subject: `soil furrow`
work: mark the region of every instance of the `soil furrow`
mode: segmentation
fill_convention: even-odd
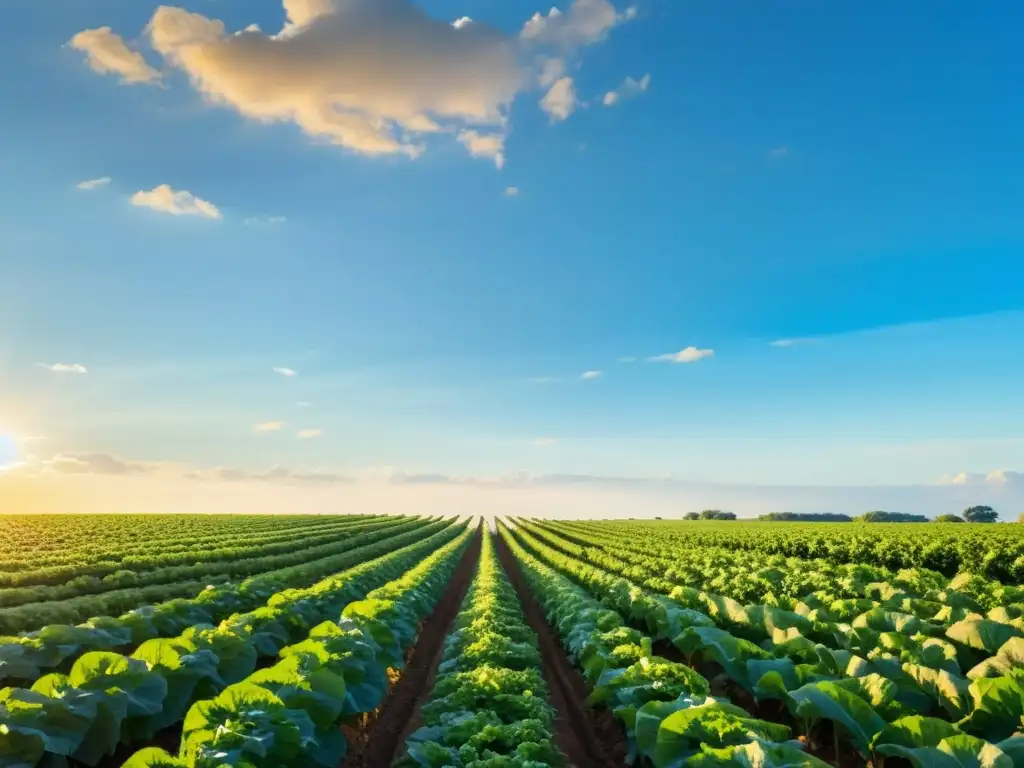
[[[452,625],[475,574],[481,548],[482,532],[478,530],[451,579],[444,594],[432,613],[422,624],[416,643],[410,651],[400,677],[390,690],[388,697],[372,719],[358,733],[346,732],[350,739],[349,750],[340,768],[386,768],[400,755],[406,739],[418,725],[420,707],[428,701],[444,648],[444,641]]]
[[[542,671],[548,685],[550,702],[557,712],[555,737],[559,747],[568,758],[571,764],[579,768],[617,768],[625,764],[627,750],[624,731],[609,711],[589,708],[583,703],[587,695],[585,683],[581,675],[570,663],[558,637],[548,622],[543,610],[530,593],[515,557],[500,536],[495,536],[497,554],[516,591],[530,627],[537,635],[542,658]]]

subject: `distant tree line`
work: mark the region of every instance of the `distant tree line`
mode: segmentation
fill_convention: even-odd
[[[925,523],[933,521],[924,515],[874,510],[855,517],[840,513],[814,513],[776,512],[759,515],[758,520],[780,522],[788,521],[797,522],[848,522],[883,523]],[[967,508],[961,515],[943,514],[936,517],[934,523],[995,523],[999,520],[997,512],[991,506],[980,505]],[[684,515],[683,520],[737,520],[737,515],[732,512],[710,509],[699,512],[689,512]],[[1024,514],[1020,515],[1017,523],[1024,523]]]
[[[695,512],[689,512],[684,515],[684,520],[737,520],[736,513],[717,510],[705,510],[699,513]]]

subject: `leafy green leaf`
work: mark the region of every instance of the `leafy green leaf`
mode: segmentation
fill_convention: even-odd
[[[806,685],[789,694],[794,703],[796,716],[806,721],[813,721],[827,719],[840,726],[847,732],[858,749],[865,752],[874,736],[885,727],[885,722],[864,699],[832,682],[819,682]]]

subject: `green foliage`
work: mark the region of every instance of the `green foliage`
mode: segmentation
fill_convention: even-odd
[[[924,523],[929,522],[928,518],[922,515],[883,511],[869,511],[855,519],[863,522],[872,523]]]
[[[805,513],[783,512],[775,512],[761,515],[757,518],[762,521],[789,522],[852,522],[853,518],[848,515],[839,513]]]
[[[735,520],[737,516],[735,513],[718,510],[704,510],[699,514],[699,519],[704,520]]]
[[[38,678],[30,690],[9,687],[0,692],[0,728],[14,729],[10,738],[0,740],[0,763],[23,753],[37,755],[28,765],[65,756],[87,766],[94,766],[124,743],[151,738],[159,731],[185,719],[197,732],[191,761],[201,763],[206,749],[240,756],[262,747],[265,729],[283,729],[280,756],[288,753],[292,730],[299,735],[302,756],[315,760],[332,761],[344,748],[331,733],[343,711],[365,712],[378,706],[387,688],[386,667],[395,663],[395,653],[375,643],[371,624],[387,622],[392,635],[407,646],[415,632],[417,610],[430,610],[431,596],[416,591],[434,588],[469,535],[463,526],[440,525],[435,533],[408,546],[363,563],[305,589],[288,590],[274,594],[263,608],[234,616],[215,627],[200,623],[171,638],[153,638],[142,643],[130,657],[110,651],[88,651],[71,664],[67,674],[53,673]],[[240,700],[231,696],[259,687],[282,703],[262,720],[232,725],[238,738],[228,738],[222,729],[196,725],[196,701],[219,702],[221,715]],[[344,618],[348,633],[336,624],[316,625],[359,597],[376,598],[374,615],[359,622]],[[254,672],[258,657],[279,653],[282,660],[270,668]],[[318,744],[316,758],[302,745],[308,736]],[[281,646],[306,636],[299,652]],[[160,761],[160,755],[150,752],[138,759]],[[306,719],[313,723],[313,736],[309,736]],[[246,734],[251,725],[257,735],[250,739]],[[401,605],[391,598],[401,594],[405,599]],[[362,644],[349,642],[354,634]],[[344,674],[351,675],[351,691]]]
[[[936,523],[962,523],[966,521],[963,518],[957,515],[953,514],[943,514],[936,517],[935,520]]]
[[[554,744],[554,711],[547,701],[547,686],[540,671],[541,663],[535,634],[528,628],[513,589],[498,560],[490,535],[484,541],[477,572],[445,644],[444,652],[430,700],[420,709],[424,725],[412,734],[405,745],[407,759],[418,765],[461,768],[485,759],[496,765],[520,765],[561,766],[566,763]]]
[[[998,521],[998,514],[992,507],[984,505],[968,507],[963,513],[963,517],[966,522],[973,523],[994,523]]]
[[[921,567],[892,571],[875,566],[788,559],[752,548],[708,547],[700,542],[716,535],[710,527],[699,529],[624,523],[518,521],[510,541],[522,543],[515,555],[527,563],[531,557],[570,577],[636,627],[647,627],[655,638],[665,638],[664,631],[644,621],[644,609],[665,595],[699,619],[688,617],[688,625],[670,640],[690,660],[722,673],[717,677],[752,693],[758,701],[775,700],[786,706],[810,735],[827,719],[841,739],[869,757],[886,725],[923,713],[944,714],[946,730],[940,737],[900,747],[889,733],[886,750],[909,749],[899,755],[916,765],[1010,765],[1024,757],[1024,591],[966,571],[952,579]],[[603,674],[609,682],[626,681],[618,688],[592,691],[590,701],[602,705],[610,695],[624,700],[613,712],[623,720],[635,752],[656,764],[738,764],[754,753],[767,762],[776,754],[781,764],[814,765],[804,754],[778,743],[779,735],[750,733],[747,743],[721,745],[684,743],[683,752],[659,757],[649,751],[668,716],[701,705],[701,693],[676,690],[677,700],[635,698],[622,670]],[[757,524],[744,524],[737,535],[720,534],[733,542],[758,530]],[[760,603],[740,602],[747,594],[759,596]]]

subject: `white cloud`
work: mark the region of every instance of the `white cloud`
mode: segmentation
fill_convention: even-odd
[[[268,421],[266,422],[258,423],[253,426],[253,431],[257,433],[263,433],[279,431],[287,425],[287,422],[283,421]]]
[[[295,406],[299,408],[307,408],[312,407],[312,403],[305,401],[296,401]]]
[[[177,216],[199,216],[214,219],[221,219],[221,214],[218,208],[211,203],[195,196],[186,190],[176,191],[166,184],[162,184],[149,191],[139,191],[132,196],[131,202],[134,206],[150,208],[157,211]]]
[[[244,220],[245,226],[276,225],[282,224],[287,221],[287,217],[283,216],[256,216],[254,217],[249,217]]]
[[[328,16],[334,12],[334,0],[284,0],[283,3],[289,28],[287,32],[292,33],[324,17]]]
[[[296,433],[296,437],[300,439],[310,439],[322,436],[323,432],[319,429],[311,428],[309,429],[302,429]]]
[[[554,82],[541,100],[540,105],[543,111],[548,114],[553,123],[567,119],[574,111],[578,103],[573,79],[568,76],[563,76]]]
[[[650,358],[651,362],[668,362],[684,364],[687,363],[693,363],[714,356],[714,350],[710,349],[700,349],[694,346],[689,346],[676,353],[669,353]]]
[[[157,83],[162,79],[160,73],[148,65],[142,55],[128,48],[123,39],[108,27],[80,31],[69,42],[70,46],[86,54],[89,66],[99,74],[119,74],[124,84]]]
[[[564,59],[560,57],[543,58],[539,68],[538,81],[539,85],[545,88],[549,87],[566,74],[566,63]]]
[[[502,133],[482,133],[475,130],[464,130],[459,132],[458,139],[467,149],[473,158],[487,158],[492,159],[499,170],[504,166],[505,159],[503,154],[505,137]]]
[[[786,157],[789,151],[786,145],[771,149],[768,153],[768,158],[772,160],[780,160]]]
[[[986,482],[991,484],[1002,485],[1006,485],[1012,483],[1016,483],[1024,480],[1024,473],[1003,469],[991,471],[986,477]]]
[[[545,15],[538,12],[526,22],[520,33],[520,37],[536,44],[543,44],[566,50],[571,50],[603,40],[611,29],[621,22],[630,20],[636,16],[636,9],[630,8],[620,14],[608,0],[575,0],[564,14],[555,6]]]
[[[556,441],[554,438],[546,437],[536,439],[533,443],[535,447],[546,447],[554,444]]]
[[[453,24],[432,18],[407,0],[357,0],[305,3],[301,14],[294,13],[295,0],[287,4],[292,24],[276,36],[252,30],[230,35],[222,22],[166,5],[157,9],[148,27],[152,45],[168,63],[188,73],[193,85],[212,102],[233,107],[244,115],[265,122],[294,122],[309,134],[362,154],[418,156],[423,150],[423,136],[460,127],[501,126],[509,104],[526,81],[515,41],[480,23]]]
[[[528,20],[518,35],[509,35],[465,16],[453,22],[433,18],[411,0],[284,0],[287,21],[277,34],[265,33],[254,24],[232,33],[223,21],[167,5],[158,7],[145,30],[152,48],[163,57],[165,64],[186,73],[192,85],[210,103],[234,109],[246,117],[266,123],[292,122],[311,136],[366,156],[419,156],[432,136],[450,135],[463,143],[473,156],[503,163],[510,108],[517,95],[539,84],[547,89],[564,73],[566,57],[576,57],[582,47],[603,40],[613,27],[636,16],[634,9],[619,13],[608,0],[575,0],[563,14],[556,9]],[[570,81],[549,94],[548,101],[556,115],[572,109]]]
[[[954,485],[980,488],[984,487],[993,488],[1024,488],[1024,472],[1015,471],[1006,469],[996,469],[987,473],[967,472],[961,472],[954,475],[947,475],[939,479],[939,483],[945,485]]]
[[[81,182],[76,185],[77,189],[86,191],[90,191],[106,185],[112,181],[111,177],[102,177]]]
[[[87,374],[88,370],[84,365],[76,363],[69,364],[65,363],[56,363],[50,364],[42,363],[38,363],[37,366],[55,373]]]
[[[593,380],[599,378],[603,375],[603,372],[598,370],[590,370],[582,373],[580,378],[584,380]]]
[[[520,191],[518,187],[509,185],[511,186],[507,186],[504,193],[506,197],[517,197]]]
[[[539,376],[535,377],[532,377],[527,380],[528,383],[535,384],[541,384],[552,383],[558,381],[557,377],[547,376]]]
[[[623,82],[617,89],[607,92],[604,96],[602,102],[606,107],[614,106],[623,99],[645,92],[649,87],[651,78],[649,73],[642,76],[639,80],[635,80],[631,77],[626,77]]]
[[[291,368],[283,367],[272,367],[272,372],[276,373],[285,377],[291,378],[297,376],[297,372]]]

